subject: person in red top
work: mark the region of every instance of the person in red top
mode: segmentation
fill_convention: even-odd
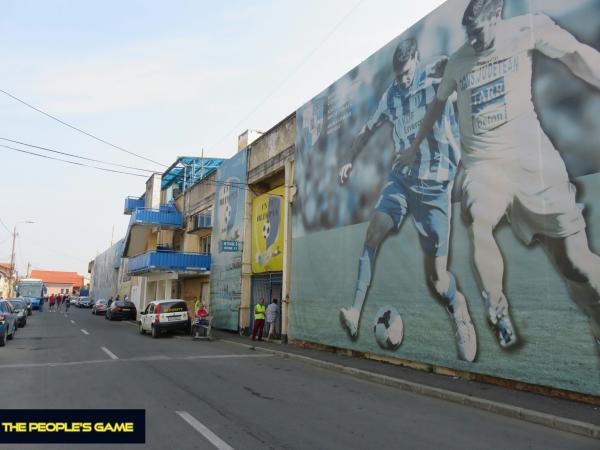
[[[55,301],[55,297],[52,293],[49,299],[49,312],[52,312],[54,309]]]
[[[195,316],[196,320],[194,322],[195,332],[194,334],[198,337],[201,330],[203,336],[207,336],[208,332],[209,321],[208,318],[209,314],[208,310],[205,305],[201,303],[195,312]]]

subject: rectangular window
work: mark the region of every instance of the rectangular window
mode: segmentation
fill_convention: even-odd
[[[211,249],[210,246],[211,242],[211,236],[205,236],[201,238],[200,239],[200,252],[203,253],[209,254]]]

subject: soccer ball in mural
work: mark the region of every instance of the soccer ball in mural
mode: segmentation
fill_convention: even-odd
[[[374,332],[376,340],[381,347],[387,350],[396,350],[402,343],[404,330],[402,318],[396,309],[390,306],[382,306],[376,314],[374,322]]]
[[[270,221],[269,223],[268,221],[264,223],[262,227],[262,235],[265,240],[267,240],[270,234]]]

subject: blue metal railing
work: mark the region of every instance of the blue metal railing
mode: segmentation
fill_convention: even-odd
[[[143,208],[139,208],[134,211],[131,217],[130,226],[136,224],[142,224],[159,225],[165,227],[179,228],[183,227],[183,216],[173,205],[162,205],[159,209]]]
[[[137,274],[146,272],[161,271],[169,271],[180,272],[184,271],[201,272],[205,272],[210,270],[211,262],[211,254],[188,253],[171,251],[151,251],[128,259],[128,274]]]
[[[139,198],[130,196],[125,199],[124,209],[124,213],[126,214],[130,214],[134,211],[139,208],[144,208],[145,204],[144,198]]]

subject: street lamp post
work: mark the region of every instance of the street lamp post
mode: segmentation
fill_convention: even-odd
[[[27,220],[29,221],[20,221],[15,224],[13,230],[13,235],[11,255],[10,269],[9,280],[9,297],[13,297],[14,289],[14,271],[15,249],[15,245],[17,234],[17,225],[21,223],[33,224],[35,222]]]

